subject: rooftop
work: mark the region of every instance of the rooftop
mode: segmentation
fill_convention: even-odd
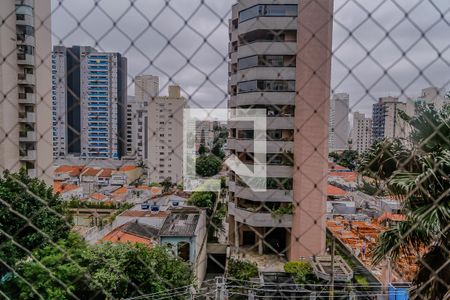
[[[104,195],[100,193],[94,193],[90,195],[90,198],[96,200],[101,201],[106,200],[107,197]]]
[[[347,192],[340,188],[332,185],[330,184],[328,184],[327,191],[327,195],[330,196],[343,196],[347,195]]]
[[[112,195],[119,195],[126,194],[128,191],[129,190],[125,187],[120,187],[120,188],[116,190],[113,193],[112,191]]]
[[[159,232],[158,228],[148,225],[139,223],[135,221],[133,221],[124,224],[107,234],[101,241],[109,241],[115,243],[134,243],[151,244],[153,239],[157,237]]]
[[[57,167],[54,172],[56,174],[62,174],[67,173],[70,175],[68,176],[76,177],[74,176],[79,176],[83,168],[83,166],[76,166],[62,165],[58,167]]]
[[[111,177],[111,175],[113,171],[113,169],[109,168],[104,168],[100,171],[102,172],[97,176],[102,177],[107,177],[107,178]]]
[[[166,219],[160,231],[160,236],[193,236],[195,233],[200,215],[200,210],[189,210],[181,209],[179,210],[174,210]]]
[[[86,167],[85,170],[84,168],[81,174],[83,176],[96,176],[100,171],[100,169],[90,167]]]
[[[54,193],[63,193],[74,190],[80,188],[80,186],[71,184],[66,184],[59,182],[55,181],[53,185],[53,189]]]
[[[123,166],[119,168],[119,171],[123,171],[124,172],[133,170],[138,168],[138,167],[130,165],[126,165],[128,166]]]
[[[400,221],[404,221],[406,219],[405,215],[401,214],[396,214],[385,212],[380,217],[379,216],[377,220],[380,224],[381,223],[386,220],[396,221],[396,222]]]

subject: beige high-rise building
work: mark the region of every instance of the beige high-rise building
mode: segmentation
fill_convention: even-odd
[[[135,95],[136,101],[147,102],[148,102],[153,98],[151,97],[155,97],[159,95],[159,78],[158,76],[148,75],[139,75],[135,77]]]
[[[51,58],[52,49],[51,40],[51,0],[46,0],[1,0],[0,5],[0,18],[3,22],[0,26],[0,165],[0,171],[6,170],[17,171],[22,167],[26,168],[29,175],[38,177],[50,183],[52,179],[52,104],[51,93],[52,89]]]
[[[321,1],[321,6],[310,1],[286,0],[273,1],[253,0],[239,0],[232,8],[232,16],[230,21],[229,68],[229,108],[244,108],[267,109],[267,192],[254,192],[234,170],[229,172],[229,202],[228,206],[229,240],[233,251],[239,251],[243,248],[261,254],[285,255],[294,260],[324,253],[325,247],[325,220],[328,126],[330,91],[332,0]],[[255,152],[253,144],[254,134],[253,124],[246,122],[233,122],[227,143],[230,152],[251,168]],[[316,30],[314,38],[310,35],[311,29]],[[301,174],[311,175],[310,180]]]
[[[142,160],[146,160],[148,157],[148,141],[147,137],[148,133],[148,108],[149,104],[159,93],[159,77],[150,75],[140,75],[135,77],[135,96],[128,96],[127,107],[127,117],[126,124],[127,128],[126,137],[126,144],[127,146],[126,151],[128,156]]]
[[[366,117],[364,113],[355,112],[353,115],[352,143],[353,149],[361,153],[367,150],[372,144],[372,118]]]
[[[148,173],[148,177],[151,182],[162,182],[165,178],[170,178],[173,183],[181,183],[182,179],[183,163],[183,113],[186,103],[186,99],[181,96],[180,86],[169,86],[168,96],[157,96],[148,104],[148,157],[147,161]]]

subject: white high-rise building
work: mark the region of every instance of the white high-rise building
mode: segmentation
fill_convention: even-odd
[[[350,110],[349,105],[349,94],[345,93],[338,93],[333,95],[330,104],[330,112],[329,141],[329,145],[330,151],[341,150],[345,150],[349,148],[348,143],[350,131],[349,114]]]
[[[30,176],[38,177],[48,182],[52,181],[52,143],[51,76],[51,25],[51,0],[34,1],[30,0],[1,0],[0,5],[0,18],[2,22],[0,26],[0,164],[0,172],[4,170],[17,171],[21,168],[25,168]]]
[[[150,75],[141,75],[135,77],[135,96],[128,96],[127,111],[127,124],[126,122],[127,130],[126,140],[127,148],[127,156],[145,161],[148,157],[148,105],[159,93],[159,77]]]
[[[148,104],[148,157],[147,161],[148,173],[148,177],[151,182],[160,182],[169,177],[173,183],[181,183],[183,167],[183,111],[186,104],[186,100],[181,94],[179,86],[169,86],[169,96],[157,96]]]
[[[352,143],[353,149],[361,153],[367,150],[371,146],[372,142],[372,119],[359,112],[355,112],[353,115]]]

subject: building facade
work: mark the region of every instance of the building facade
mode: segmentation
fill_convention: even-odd
[[[3,21],[0,25],[0,88],[2,100],[0,104],[0,172],[4,170],[17,171],[21,168],[25,168],[30,176],[40,178],[50,183],[52,179],[52,158],[51,153],[52,135],[51,130],[52,126],[51,95],[51,32],[47,29],[51,27],[51,21],[48,17],[51,13],[51,0],[37,1],[27,0],[21,1],[5,0],[0,2],[0,17]]]
[[[331,26],[330,17],[332,1],[326,1],[325,9],[318,9],[313,5],[308,6],[307,1],[283,0],[275,2],[262,1],[238,1],[232,8],[232,17],[230,21],[229,66],[229,108],[252,108],[267,109],[267,192],[256,192],[249,188],[238,174],[231,170],[229,174],[229,203],[228,207],[229,237],[233,250],[239,252],[242,248],[262,254],[275,253],[279,255],[286,255],[291,259],[297,259],[301,256],[307,257],[321,253],[325,250],[325,238],[324,221],[326,197],[322,197],[321,193],[327,168],[327,162],[317,159],[312,167],[306,166],[304,160],[295,167],[295,161],[302,161],[309,150],[306,144],[298,147],[294,135],[314,133],[310,141],[321,145],[314,154],[326,157],[327,145],[322,142],[328,138],[329,93],[331,64],[328,59],[331,48]],[[229,136],[227,146],[231,154],[236,156],[251,168],[254,154],[253,144],[254,132],[252,125],[247,122],[232,122],[229,126]],[[301,200],[305,195],[299,192],[301,185],[294,185],[294,181],[300,179],[298,169],[321,178],[317,190],[317,194],[305,191],[310,188],[305,186],[304,193],[313,194]],[[306,26],[297,16],[303,12],[298,3],[310,8],[303,17],[305,22],[320,22],[321,31],[312,39],[305,27],[303,33],[299,35],[298,26]],[[312,74],[306,75],[305,71],[310,69],[297,51],[299,38],[302,42],[303,55],[315,52],[315,57],[305,57],[311,65],[320,68],[321,80],[317,80]],[[309,111],[306,107],[316,107],[314,116],[303,116],[304,112]],[[298,210],[295,202],[302,201],[302,206],[308,210]],[[295,92],[303,89],[302,84],[309,87],[302,93]],[[314,223],[309,224],[311,216],[317,217]],[[304,128],[298,128],[296,124],[303,124]],[[305,80],[301,82],[296,82],[299,77]],[[310,82],[303,78],[309,75]],[[303,140],[303,136],[299,136],[298,141]],[[311,125],[313,130],[305,129]],[[301,182],[308,181],[302,177]],[[317,24],[311,24],[314,29]]]
[[[350,110],[349,103],[349,94],[345,93],[338,93],[333,95],[330,104],[330,116],[329,145],[330,151],[341,150],[345,150],[349,147],[348,143],[350,131],[349,120],[349,114]]]
[[[70,155],[88,159],[119,159],[125,154],[126,142],[126,127],[127,63],[126,59],[118,53],[98,52],[92,47],[76,46],[69,48],[55,45],[52,58],[53,67],[53,154],[55,158],[63,158]]]
[[[159,93],[159,77],[150,75],[141,75],[135,77],[135,96],[128,96],[127,111],[127,134],[126,138],[127,146],[126,153],[127,151],[127,156],[141,160],[146,160],[148,157],[148,105]]]
[[[174,183],[181,183],[183,166],[183,113],[186,103],[186,99],[181,96],[180,86],[169,86],[169,96],[158,96],[153,98],[155,99],[148,104],[148,157],[147,161],[148,179],[152,182],[160,182],[168,178]]]
[[[373,118],[372,131],[372,137],[373,141],[378,141],[387,138],[398,138],[403,139],[407,137],[408,131],[407,122],[402,119],[400,115],[400,111],[406,112],[406,103],[400,102],[398,97],[387,96],[389,97],[383,97],[379,99],[378,103],[373,104],[372,120]]]
[[[359,112],[355,112],[353,115],[352,143],[352,149],[358,151],[359,154],[367,150],[372,144],[372,119]]]
[[[409,100],[407,102],[407,112],[409,116],[416,116],[420,114],[422,109],[426,107],[433,108],[437,110],[441,110],[444,106],[450,103],[449,99],[446,96],[444,90],[436,87],[429,87],[422,90],[421,94],[418,98]]]

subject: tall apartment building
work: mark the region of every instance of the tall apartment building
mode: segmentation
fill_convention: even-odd
[[[340,150],[344,150],[348,149],[348,143],[350,131],[349,118],[350,107],[349,106],[349,94],[345,93],[338,93],[333,95],[330,104],[330,119],[329,142],[329,147],[331,151]]]
[[[353,115],[352,143],[353,149],[361,153],[367,150],[372,144],[372,118],[366,117],[364,113],[354,112]]]
[[[296,78],[303,76],[303,71],[309,69],[297,55],[297,42],[303,34],[298,34],[298,26],[303,26],[297,16],[301,12],[298,0],[281,0],[274,3],[262,0],[238,1],[232,8],[232,15],[229,25],[230,30],[229,57],[229,108],[258,108],[267,110],[267,192],[256,192],[247,186],[242,178],[232,170],[229,173],[229,188],[230,194],[228,207],[229,239],[234,251],[238,251],[242,247],[261,253],[287,254],[292,259],[323,253],[325,244],[324,213],[326,199],[313,193],[309,198],[301,200],[302,196],[298,191],[299,186],[293,185],[294,170],[299,170],[294,165],[294,159],[303,159],[301,147],[294,147],[294,135],[305,130],[297,129],[300,123],[308,127],[310,123],[307,119],[297,115],[296,103],[310,102],[310,94],[305,92],[306,97],[298,100],[296,92]],[[303,40],[304,52],[315,52],[315,57],[307,60],[315,67],[320,59],[322,67],[320,73],[325,72],[321,82],[313,81],[311,88],[316,93],[315,101],[323,100],[326,111],[319,107],[312,119],[316,120],[316,115],[327,120],[329,111],[329,55],[321,51],[321,45],[331,45],[331,31],[323,30],[314,39],[315,49],[311,49],[307,42]],[[227,144],[231,154],[235,155],[251,168],[254,154],[253,141],[254,136],[253,123],[236,121],[229,129],[229,137]],[[325,9],[317,10],[315,5],[311,5],[304,16],[305,22],[320,21],[322,28],[331,14]],[[316,152],[323,155],[327,145],[323,145],[323,140],[328,138],[328,122],[320,124],[316,123],[312,132],[316,135],[310,139],[314,143],[320,138],[322,146]],[[303,208],[308,208],[310,216],[317,217],[315,225],[306,224],[310,221],[304,211],[298,211],[294,205],[293,214],[288,212],[292,204],[301,201]],[[321,172],[321,178],[325,177],[326,167],[318,159],[314,168]],[[309,31],[303,28],[304,38],[310,38]],[[316,38],[323,39],[319,46],[316,42]],[[322,190],[322,182],[319,182],[318,191]],[[315,176],[315,171],[304,169]],[[273,211],[282,213],[275,217]],[[325,8],[333,1],[327,1]],[[323,93],[328,94],[322,100]],[[306,146],[303,151],[309,151]],[[316,105],[306,104],[312,107]]]
[[[51,59],[51,33],[49,29],[51,25],[51,0],[38,1],[28,0],[1,0],[0,5],[0,18],[2,22],[0,26],[0,163],[0,172],[4,170],[18,171],[22,167],[27,169],[29,176],[38,177],[48,182],[52,181],[51,130]]]
[[[126,140],[126,128],[127,66],[127,60],[118,53],[106,52],[97,52],[94,48],[86,46],[75,46],[68,48],[61,46],[55,46],[52,57],[53,99],[53,154],[55,158],[63,158],[69,155],[77,156],[88,159],[119,159],[125,154]]]
[[[183,113],[186,103],[186,99],[181,96],[180,86],[169,86],[168,90],[169,96],[157,96],[148,104],[148,158],[147,163],[148,173],[148,177],[151,182],[160,182],[169,177],[173,183],[180,183],[182,179],[183,161]]]
[[[127,109],[127,121],[126,123],[127,129],[126,141],[127,149],[126,148],[127,156],[143,160],[146,160],[148,156],[148,107],[149,103],[159,94],[159,77],[150,75],[140,75],[135,77],[135,96],[128,96]]]
[[[434,109],[438,110],[442,109],[444,105],[450,104],[450,100],[446,98],[445,91],[436,87],[429,87],[422,90],[421,94],[418,98],[411,100],[407,101],[407,111],[408,115],[413,116],[420,114],[421,110],[425,107],[436,108]]]
[[[408,133],[407,123],[400,117],[400,111],[406,112],[406,103],[400,102],[398,97],[389,96],[380,98],[378,103],[373,104],[372,120],[373,118],[372,131],[372,135],[373,141],[377,141],[381,140],[385,138],[398,138],[402,139],[407,137]]]

